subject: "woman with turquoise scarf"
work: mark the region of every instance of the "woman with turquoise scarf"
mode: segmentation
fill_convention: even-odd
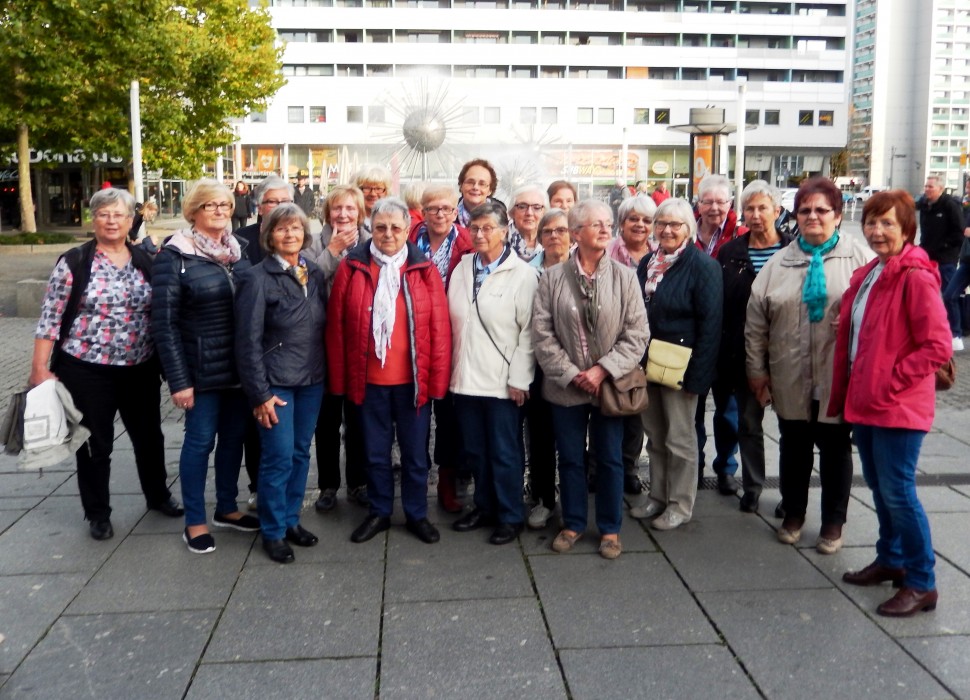
[[[763,406],[773,405],[780,425],[780,486],[785,515],[776,537],[785,545],[799,542],[806,519],[808,493],[814,462],[814,447],[819,449],[819,474],[821,482],[821,521],[815,549],[822,554],[832,554],[841,549],[852,476],[850,429],[840,415],[828,417],[836,335],[842,296],[848,287],[853,271],[870,261],[873,253],[851,237],[839,234],[843,202],[840,190],[828,178],[818,177],[804,181],[796,194],[794,206],[800,234],[796,241],[771,258],[754,281],[747,309],[745,333],[747,377],[751,390]]]

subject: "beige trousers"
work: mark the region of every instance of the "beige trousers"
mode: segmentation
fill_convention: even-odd
[[[650,480],[649,497],[689,519],[691,517],[697,490],[697,441],[694,422],[694,416],[698,398],[696,394],[691,394],[650,383],[648,387],[649,403],[641,418],[648,439],[647,450],[650,461]]]

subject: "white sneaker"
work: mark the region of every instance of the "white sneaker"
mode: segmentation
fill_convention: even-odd
[[[545,528],[549,519],[552,515],[552,511],[546,507],[541,502],[531,509],[527,522],[529,528],[537,530]]]
[[[665,505],[655,500],[648,498],[644,503],[638,506],[631,508],[630,512],[631,516],[637,519],[650,519],[659,516],[665,509]]]
[[[660,516],[651,522],[651,527],[658,530],[672,530],[687,522],[690,519],[680,514],[668,509]]]
[[[965,347],[964,348],[964,343],[962,337],[954,337],[952,340],[952,350],[955,352],[964,351]]]

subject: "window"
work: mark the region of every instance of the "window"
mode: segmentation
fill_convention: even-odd
[[[634,108],[633,113],[633,124],[650,124],[650,112],[649,108]]]
[[[541,36],[541,43],[547,45],[558,45],[565,44],[565,32],[543,32]]]
[[[472,65],[460,66],[456,65],[454,68],[454,77],[481,78],[508,78],[508,68],[505,66],[492,66]]]
[[[819,110],[818,125],[821,126],[826,126],[830,127],[834,125],[834,111],[830,110]]]
[[[386,122],[385,114],[385,107],[382,105],[371,105],[368,109],[369,123],[382,124]]]
[[[360,42],[362,34],[362,30],[356,29],[341,29],[337,31],[337,43],[356,43]]]
[[[347,123],[363,123],[364,119],[364,111],[362,106],[347,106]]]
[[[654,124],[670,124],[670,112],[669,108],[656,108],[654,111]]]
[[[512,66],[510,75],[513,78],[525,79],[537,77],[537,68],[534,66]]]
[[[304,106],[288,106],[288,123],[304,123]]]
[[[336,75],[343,77],[359,77],[364,75],[363,69],[363,65],[339,64],[338,63]]]
[[[511,37],[511,43],[516,44],[534,44],[538,43],[537,32],[519,32],[513,31]]]
[[[461,113],[461,124],[477,125],[479,122],[479,107],[463,107]]]
[[[798,117],[798,122],[799,126],[814,126],[814,110],[799,110]]]
[[[267,123],[266,111],[255,111],[250,114],[250,123]]]
[[[542,124],[558,124],[558,111],[556,107],[543,107],[541,110],[541,120]]]
[[[500,107],[494,106],[496,107],[483,107],[483,120],[485,124],[500,124]]]
[[[542,66],[540,70],[540,78],[565,78],[565,66]]]
[[[535,107],[520,107],[520,123],[525,124],[536,124],[537,112]]]
[[[315,64],[313,65],[284,65],[281,73],[285,76],[334,76],[334,66],[331,64]]]
[[[368,64],[367,69],[367,75],[373,77],[392,77],[392,69],[391,65],[385,64]]]
[[[326,123],[326,106],[311,106],[309,109],[309,121],[312,123]]]
[[[780,110],[764,110],[764,125],[780,125]]]
[[[391,30],[367,30],[366,40],[371,43],[391,43]]]
[[[577,124],[593,124],[593,108],[578,108],[577,113]]]
[[[614,124],[614,108],[600,108],[597,113],[598,123],[601,124]]]
[[[760,125],[760,110],[746,110],[745,117],[745,123],[748,125]]]

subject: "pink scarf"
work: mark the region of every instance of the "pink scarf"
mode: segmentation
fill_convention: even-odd
[[[192,228],[191,235],[194,246],[200,254],[213,260],[224,266],[238,262],[241,258],[241,249],[237,239],[232,234],[230,230],[224,231],[218,241]]]
[[[687,246],[692,244],[691,238],[686,238],[678,248],[673,253],[665,253],[662,248],[658,248],[656,252],[648,263],[646,281],[644,287],[644,291],[645,297],[649,300],[656,291],[666,272],[679,258],[683,253]]]

